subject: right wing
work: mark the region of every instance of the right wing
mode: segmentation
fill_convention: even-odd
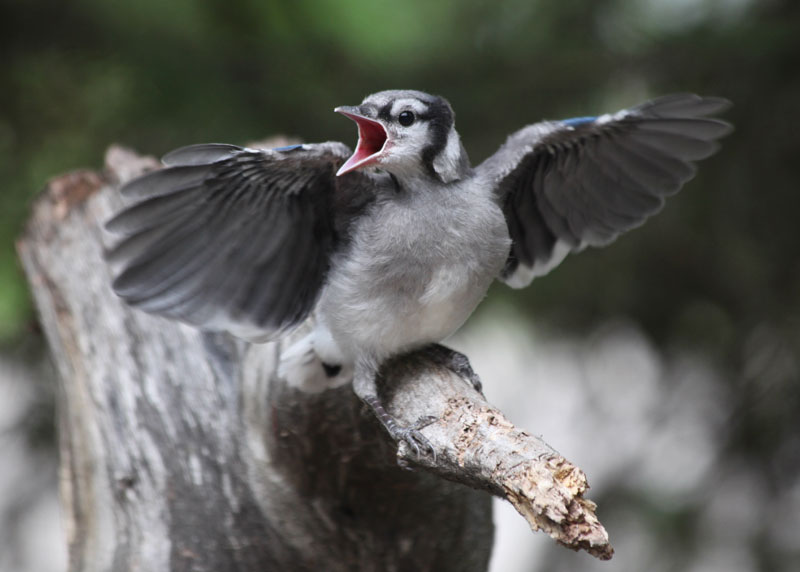
[[[620,234],[640,225],[663,206],[665,197],[678,191],[695,173],[694,162],[708,157],[718,149],[717,140],[731,131],[731,124],[713,117],[730,106],[726,99],[685,94],[676,94],[659,98],[630,109],[597,117],[581,117],[560,121],[546,121],[531,125],[511,135],[499,150],[476,169],[477,174],[491,184],[503,208],[512,242],[512,249],[500,279],[514,287],[526,287],[534,277],[545,275],[569,254],[588,246],[604,246]]]
[[[374,179],[360,172],[337,178],[335,172],[350,154],[349,148],[338,142],[260,150],[220,144],[193,145],[170,152],[163,160],[166,168],[146,174],[124,185],[120,193],[136,201],[112,218],[105,227],[122,238],[105,255],[114,275],[113,290],[129,304],[150,313],[169,317],[207,330],[224,331],[255,342],[271,339],[303,320],[313,308],[325,280],[332,253],[346,236],[348,226],[374,195]]]

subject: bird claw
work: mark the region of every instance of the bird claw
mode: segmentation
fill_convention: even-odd
[[[435,449],[430,442],[419,430],[429,425],[438,419],[433,416],[420,417],[412,427],[396,427],[392,435],[396,442],[403,442],[413,451],[418,459],[422,456],[423,452],[429,452],[435,465],[437,457]],[[397,462],[402,467],[410,470],[410,468],[405,460],[401,458]]]
[[[419,430],[438,420],[435,416],[422,416],[412,425],[407,427],[399,424],[397,420],[388,414],[377,396],[373,394],[368,394],[362,397],[366,404],[370,406],[380,422],[397,444],[404,443],[415,453],[418,460],[424,452],[430,452],[434,463],[436,462],[436,452],[429,440]],[[398,463],[401,467],[411,470],[405,458],[398,456]]]
[[[472,386],[474,390],[483,395],[482,384],[481,380],[476,373],[470,368],[467,372],[462,373],[468,380]]]
[[[470,383],[473,388],[482,395],[482,383],[478,375],[474,372],[468,359],[465,355],[440,344],[434,344],[429,347],[429,355],[441,365],[449,369]]]
[[[450,369],[466,379],[478,393],[482,393],[482,383],[479,377],[472,368],[467,357],[463,354],[453,351],[450,357]]]

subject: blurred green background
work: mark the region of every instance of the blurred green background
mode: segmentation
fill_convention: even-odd
[[[511,131],[536,120],[609,112],[667,92],[686,91],[727,97],[736,104],[726,117],[737,126],[719,154],[701,164],[698,175],[658,216],[609,247],[572,257],[522,293],[496,286],[481,313],[510,305],[554,336],[580,336],[615,316],[636,325],[664,358],[686,351],[697,353],[713,368],[724,391],[724,424],[716,442],[724,462],[743,463],[756,469],[761,489],[777,501],[800,498],[800,404],[798,350],[800,343],[800,190],[797,183],[800,153],[800,3],[795,0],[511,0],[375,1],[292,0],[138,0],[132,3],[113,0],[1,0],[0,13],[0,343],[4,360],[22,364],[41,359],[42,341],[13,247],[34,196],[52,176],[80,167],[101,168],[104,149],[114,141],[156,155],[185,144],[209,141],[241,143],[277,134],[356,143],[353,125],[331,111],[337,105],[358,103],[367,93],[392,88],[417,88],[447,96],[456,111],[458,129],[475,164],[492,152]],[[680,547],[669,570],[691,569],[693,512],[691,507],[669,512],[644,502],[635,506],[652,513],[654,526]],[[778,547],[762,532],[751,535],[753,570],[800,570],[798,548]],[[51,401],[40,397],[23,424],[52,453]],[[629,493],[611,491],[601,502],[611,503]]]

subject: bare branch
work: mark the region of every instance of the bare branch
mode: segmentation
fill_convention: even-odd
[[[613,554],[606,532],[594,513],[596,505],[584,497],[588,485],[584,473],[564,458],[540,438],[517,428],[497,409],[489,404],[482,395],[473,389],[470,381],[440,367],[420,353],[395,360],[389,367],[387,388],[391,388],[390,411],[409,425],[416,419],[432,416],[439,420],[422,430],[436,450],[436,461],[429,456],[418,459],[404,443],[397,454],[407,462],[418,464],[442,477],[490,492],[511,502],[534,530],[542,530],[564,545],[574,549],[583,549],[602,559],[610,559]]]

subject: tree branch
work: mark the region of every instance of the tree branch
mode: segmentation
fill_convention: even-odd
[[[277,374],[280,351],[292,340],[253,346],[222,335],[208,334],[124,307],[110,290],[108,272],[102,260],[104,222],[122,203],[115,186],[157,163],[114,146],[108,151],[106,173],[79,172],[54,179],[37,201],[18,247],[60,375],[58,408],[61,460],[61,494],[66,516],[71,570],[365,570],[390,569],[485,571],[492,545],[490,493],[509,499],[534,529],[542,529],[564,545],[607,559],[613,554],[605,531],[594,514],[594,504],[583,497],[587,487],[584,474],[538,438],[515,428],[462,377],[446,368],[427,350],[396,359],[384,367],[382,390],[389,412],[408,424],[431,414],[438,420],[421,430],[437,450],[437,458],[417,457],[403,445],[399,451],[347,386],[314,393],[287,386]],[[406,472],[397,466],[397,457],[420,469]]]
[[[407,462],[417,464],[444,478],[486,491],[510,501],[534,530],[542,530],[567,547],[584,550],[601,559],[609,559],[613,554],[606,532],[594,513],[596,505],[584,497],[588,484],[584,473],[564,458],[540,438],[517,428],[497,409],[488,403],[482,395],[473,389],[469,381],[439,367],[422,352],[395,359],[387,369],[391,372],[386,386],[391,389],[389,411],[408,425],[421,417],[432,416],[439,420],[422,430],[436,451],[436,461],[429,456],[418,458],[404,443],[397,454]]]

